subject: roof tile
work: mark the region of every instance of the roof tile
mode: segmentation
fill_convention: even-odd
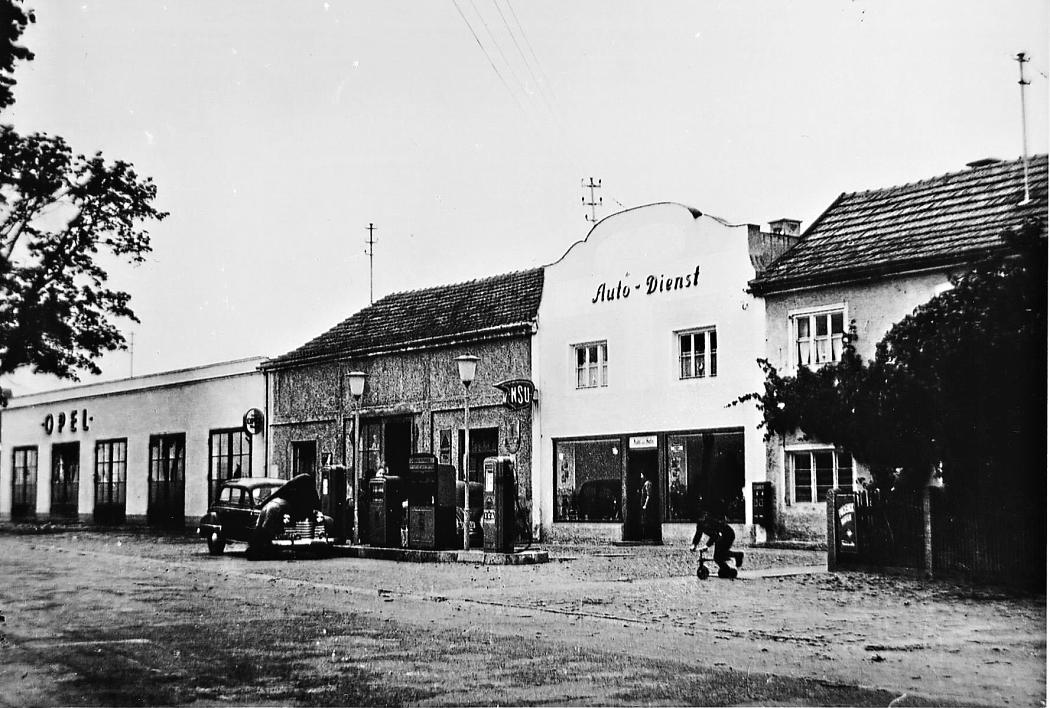
[[[807,231],[798,243],[751,282],[752,291],[759,293],[849,279],[876,269],[888,273],[930,264],[978,257],[1001,246],[1000,233],[1016,227],[1027,217],[1047,218],[1048,155],[1037,155],[1028,160],[1031,203],[1022,207],[1024,161],[998,162],[906,185],[841,195]]]
[[[542,294],[544,270],[537,268],[460,283],[392,294],[361,310],[321,335],[294,350],[267,362],[265,368],[277,368],[318,360],[364,356],[393,349],[428,345],[435,346],[492,332],[525,330],[534,322]]]

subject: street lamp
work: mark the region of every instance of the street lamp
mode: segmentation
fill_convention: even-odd
[[[462,355],[455,359],[458,366],[459,375],[464,387],[464,445],[463,460],[464,494],[463,531],[463,550],[470,550],[470,537],[469,462],[470,439],[469,424],[469,388],[475,377],[477,365],[479,358],[472,355]]]
[[[354,545],[359,545],[361,541],[359,531],[359,504],[361,456],[360,413],[360,400],[363,393],[367,374],[360,371],[352,371],[347,374],[350,392],[354,402],[354,472],[353,511],[354,531],[353,535]]]

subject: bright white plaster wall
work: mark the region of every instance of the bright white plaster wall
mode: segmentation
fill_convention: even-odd
[[[79,515],[90,518],[94,505],[93,473],[95,441],[124,438],[128,441],[126,513],[129,518],[146,516],[147,501],[148,444],[150,434],[186,433],[185,514],[190,523],[207,510],[208,439],[210,430],[240,427],[245,411],[253,407],[265,410],[265,379],[256,369],[263,359],[256,358],[105,383],[79,386],[14,398],[2,414],[2,450],[0,454],[0,518],[10,518],[12,489],[12,448],[26,446],[38,447],[37,490],[37,518],[47,518],[50,508],[50,473],[52,444],[80,441]],[[68,424],[63,432],[46,433],[42,424],[46,415],[88,410],[89,429],[70,432]],[[254,436],[252,454],[252,476],[264,475],[265,433]]]
[[[598,223],[585,241],[575,245],[560,261],[548,267],[533,345],[533,373],[538,391],[537,413],[534,417],[533,521],[548,530],[553,526],[553,439],[587,435],[650,433],[675,430],[743,427],[745,438],[745,499],[747,519],[751,518],[751,482],[766,479],[764,445],[754,405],[726,406],[740,395],[759,389],[762,379],[755,360],[764,355],[764,303],[745,292],[746,284],[755,274],[749,258],[746,225],[728,226],[709,216],[696,217],[679,204],[656,204],[615,214]],[[709,326],[718,328],[718,376],[711,378],[680,380],[676,331]],[[609,359],[607,388],[577,390],[573,344],[607,340]],[[699,287],[645,294],[648,275],[673,277],[691,274],[700,266]],[[608,302],[593,302],[600,282],[615,291],[619,282],[630,286],[630,296]]]

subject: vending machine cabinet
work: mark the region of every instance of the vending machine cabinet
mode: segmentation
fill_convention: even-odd
[[[406,497],[408,501],[407,546],[414,549],[436,549],[435,521],[436,483],[437,461],[435,456],[428,454],[416,454],[409,457],[409,470],[405,486]]]
[[[392,548],[401,547],[402,505],[401,479],[396,476],[375,477],[369,481],[370,497],[368,527],[371,546]]]
[[[514,549],[516,532],[515,505],[517,494],[513,458],[505,456],[485,458],[483,466],[484,482],[482,519],[483,545],[485,552],[511,553]]]

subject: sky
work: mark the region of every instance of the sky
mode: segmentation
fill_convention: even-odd
[[[979,157],[1018,158],[1023,149],[1017,52],[1026,51],[1028,154],[1048,152],[1048,6],[1045,0],[858,1],[840,0],[691,1],[557,0],[243,0],[24,0],[38,18],[22,38],[37,58],[16,68],[15,106],[2,117],[21,131],[60,134],[79,152],[128,161],[158,185],[157,206],[171,215],[151,228],[153,251],[141,266],[113,265],[111,281],[132,294],[134,351],[105,355],[102,381],[258,355],[276,356],[299,346],[370,303],[368,224],[374,224],[374,296],[551,264],[592,228],[583,180],[601,180],[599,219],[626,208],[662,201],[680,202],[735,223],[763,223],[786,216],[810,224],[840,193],[907,183],[958,170]],[[21,371],[4,383],[20,394],[69,384]]]

